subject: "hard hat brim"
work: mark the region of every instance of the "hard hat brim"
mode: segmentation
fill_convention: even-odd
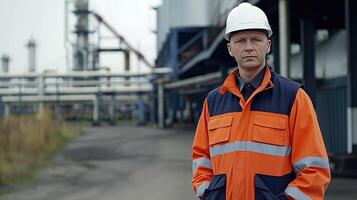
[[[231,34],[236,32],[248,30],[261,30],[267,33],[268,38],[270,38],[271,37],[273,33],[272,30],[267,29],[264,27],[259,27],[257,26],[253,28],[250,26],[248,24],[246,28],[240,26],[240,28],[236,30],[232,29],[235,31],[231,31],[227,33],[227,31],[224,36],[224,37],[228,42],[230,38],[230,36]]]

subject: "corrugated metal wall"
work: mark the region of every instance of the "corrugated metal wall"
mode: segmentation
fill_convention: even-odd
[[[322,83],[318,85],[316,108],[319,121],[327,149],[330,155],[339,155],[347,153],[347,120],[346,122],[347,114],[347,101],[346,97],[347,97],[346,77],[329,80],[326,80]]]

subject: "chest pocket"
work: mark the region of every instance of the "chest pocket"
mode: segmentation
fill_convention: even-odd
[[[267,116],[263,116],[257,115],[254,120],[253,135],[253,141],[269,144],[277,145],[281,146],[283,145],[287,145],[288,141],[287,140],[288,136],[287,135],[287,118],[281,117]]]
[[[208,124],[208,129],[209,135],[208,133],[209,141],[209,145],[213,145],[215,144],[229,141],[232,123],[233,117],[233,115],[226,115],[224,116],[219,116],[210,118]]]

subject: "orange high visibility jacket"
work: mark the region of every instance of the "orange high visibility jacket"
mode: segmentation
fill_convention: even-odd
[[[238,71],[237,70],[228,76],[222,86],[210,92],[205,100],[202,113],[196,131],[192,149],[193,163],[193,186],[197,199],[216,200],[290,199],[296,199],[300,200],[311,199],[316,200],[324,198],[324,193],[331,178],[328,158],[316,115],[310,99],[300,85],[275,73],[267,66],[262,84],[253,93],[246,102],[236,83]]]

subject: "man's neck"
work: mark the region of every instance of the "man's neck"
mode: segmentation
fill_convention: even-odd
[[[265,66],[266,65],[263,65],[258,68],[250,69],[244,69],[240,67],[238,67],[239,73],[239,75],[244,82],[251,82],[257,75]]]

